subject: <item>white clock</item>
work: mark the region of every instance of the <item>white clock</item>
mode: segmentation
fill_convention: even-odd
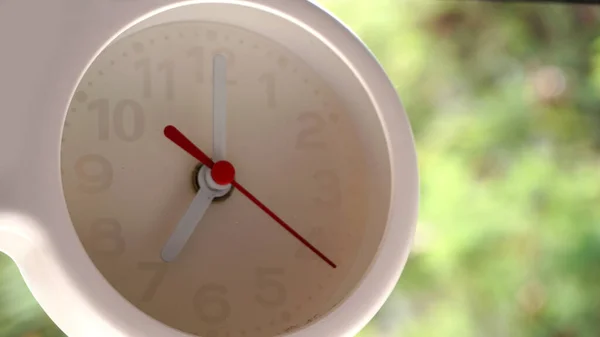
[[[409,254],[417,216],[418,180],[415,150],[408,119],[394,89],[380,65],[355,35],[318,5],[305,0],[51,0],[5,0],[0,2],[0,169],[0,248],[15,260],[35,298],[67,336],[132,336],[273,337],[353,336],[375,315],[395,286]]]

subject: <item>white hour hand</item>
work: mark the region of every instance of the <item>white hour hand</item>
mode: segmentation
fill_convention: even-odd
[[[214,191],[207,187],[203,187],[198,192],[194,198],[188,209],[177,225],[177,226],[164,247],[161,254],[162,259],[166,262],[171,262],[178,256],[191,236],[206,211],[214,198],[216,197],[218,192]]]

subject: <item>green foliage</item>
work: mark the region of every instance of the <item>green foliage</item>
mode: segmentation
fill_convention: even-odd
[[[370,325],[365,336],[596,336],[600,330],[600,268],[600,211],[593,206],[600,200],[600,178],[597,173],[600,117],[597,91],[600,87],[600,68],[599,9],[587,6],[536,4],[510,4],[440,1],[400,1],[324,0],[324,4],[357,32],[371,48],[391,76],[410,116],[416,135],[422,184],[422,205],[415,250],[391,300]],[[410,309],[401,310],[393,305],[397,301]]]
[[[338,16],[362,37],[390,75],[409,114],[416,136],[422,185],[422,205],[415,249],[394,294],[369,326],[361,332],[360,337],[443,337],[450,336],[473,337],[593,337],[600,331],[600,209],[595,207],[600,200],[600,177],[597,172],[600,146],[600,29],[600,7],[540,4],[507,4],[445,1],[369,0],[321,0],[322,4]],[[60,336],[28,292],[15,267],[5,257],[0,262],[0,337],[49,337]]]
[[[44,313],[34,299],[24,283],[17,268],[7,256],[0,254],[0,336],[5,337],[57,337],[64,336],[57,327],[54,326],[51,321]]]

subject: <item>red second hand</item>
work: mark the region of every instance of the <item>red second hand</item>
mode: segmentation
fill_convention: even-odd
[[[328,258],[321,252],[298,233],[255,197],[236,181],[232,181],[232,185],[236,188],[257,206],[270,216],[274,220],[279,224],[286,230],[313,252],[332,267],[335,268],[337,267],[335,263]]]
[[[266,206],[240,184],[234,180],[230,183],[251,201],[298,240],[333,268],[337,268],[336,264],[328,258],[321,252],[304,238]],[[164,130],[164,135],[173,142],[185,151],[194,157],[203,164],[212,169],[215,164],[207,155],[196,146],[174,126],[168,125]]]

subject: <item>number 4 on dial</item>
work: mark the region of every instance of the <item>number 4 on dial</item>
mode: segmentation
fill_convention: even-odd
[[[323,231],[322,227],[313,227],[307,236],[307,240],[309,240],[318,244],[323,235]],[[301,247],[296,251],[295,256],[296,258],[304,260],[315,260],[316,262],[316,257],[308,251],[302,247]]]

